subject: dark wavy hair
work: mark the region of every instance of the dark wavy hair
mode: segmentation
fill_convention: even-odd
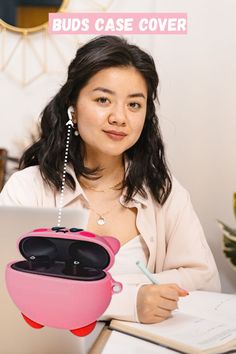
[[[171,176],[165,160],[164,147],[154,104],[158,100],[157,91],[159,80],[154,61],[152,57],[137,46],[128,43],[126,39],[116,36],[98,36],[79,48],[75,57],[69,65],[67,80],[56,95],[47,105],[41,114],[40,139],[27,149],[22,156],[20,162],[20,169],[38,164],[43,179],[48,183],[51,188],[57,191],[61,189],[64,164],[65,148],[67,135],[66,122],[68,121],[67,110],[70,105],[74,106],[81,90],[87,83],[91,77],[101,70],[112,67],[134,67],[144,78],[148,89],[147,108],[144,126],[140,137],[136,143],[125,152],[125,157],[128,162],[128,169],[124,179],[122,188],[127,187],[125,201],[128,202],[138,191],[142,196],[147,197],[144,187],[146,185],[158,203],[162,206],[170,194],[172,186]],[[77,178],[82,175],[90,179],[99,178],[100,167],[89,169],[84,165],[84,151],[82,139],[71,134],[68,158],[68,163],[73,166]],[[75,182],[71,174],[67,173],[65,183],[75,191]]]

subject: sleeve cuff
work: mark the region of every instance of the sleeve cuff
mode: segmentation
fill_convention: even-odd
[[[140,323],[138,318],[137,309],[136,302],[137,304],[137,295],[139,290],[141,286],[146,284],[123,284],[123,289],[121,293],[113,295],[110,303],[108,307],[99,320],[103,321],[107,321],[113,319],[118,319],[126,321],[136,322]]]

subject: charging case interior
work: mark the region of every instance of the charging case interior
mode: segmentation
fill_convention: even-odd
[[[22,239],[19,244],[19,248],[20,252],[25,259],[17,262],[11,265],[14,270],[46,276],[58,277],[68,279],[88,281],[93,281],[102,279],[106,277],[105,269],[107,268],[110,262],[110,256],[106,249],[98,243],[90,241],[51,237],[29,236]]]

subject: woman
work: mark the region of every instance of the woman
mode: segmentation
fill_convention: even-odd
[[[123,283],[123,291],[113,299],[102,319],[116,318],[145,323],[156,323],[168,318],[176,307],[180,296],[186,296],[189,290],[197,289],[219,291],[220,285],[217,269],[200,224],[191,204],[188,193],[171,175],[166,164],[163,145],[154,104],[157,96],[158,77],[152,57],[136,46],[128,43],[125,39],[114,36],[102,36],[94,39],[80,48],[69,67],[67,81],[43,111],[41,119],[41,135],[39,141],[26,150],[20,162],[21,171],[15,173],[9,180],[0,196],[0,203],[7,205],[58,207],[63,176],[65,146],[67,139],[68,108],[72,115],[74,130],[68,150],[68,162],[64,192],[63,207],[74,207],[86,209],[89,214],[87,230],[102,235],[113,235],[119,239],[121,247],[111,272],[115,279]],[[157,279],[160,285],[152,285],[136,266],[136,260],[142,261]]]

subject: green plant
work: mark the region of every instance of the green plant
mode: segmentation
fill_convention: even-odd
[[[219,224],[223,232],[223,251],[225,255],[229,260],[232,265],[233,265],[234,269],[236,269],[236,229],[234,229],[228,226],[222,222],[218,220],[218,224]],[[233,198],[234,214],[236,219],[236,193],[234,193]]]

